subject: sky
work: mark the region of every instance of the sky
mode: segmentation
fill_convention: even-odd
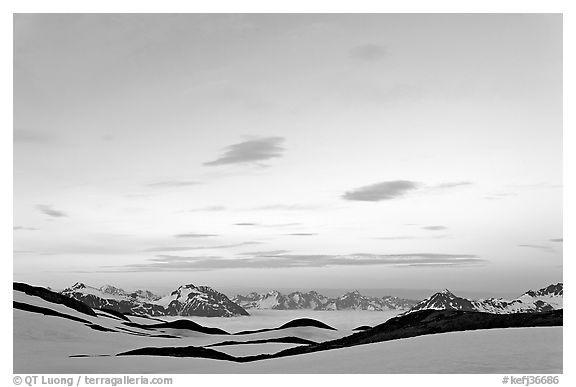
[[[217,289],[448,289],[495,294],[516,294],[562,281],[562,17],[555,14],[18,14],[14,15],[14,280],[61,288],[79,281],[96,286],[111,284],[125,288],[172,289],[184,283],[209,285]]]

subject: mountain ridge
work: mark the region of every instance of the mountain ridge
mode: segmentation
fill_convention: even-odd
[[[111,285],[105,285],[98,288],[77,282],[72,286],[63,290],[61,294],[82,302],[93,308],[114,310],[121,313],[128,314],[156,316],[190,316],[213,317],[230,317],[242,315],[249,315],[247,311],[232,301],[225,295],[207,286],[196,286],[192,284],[182,285],[164,297],[159,296],[147,290],[137,290],[133,292],[127,292]]]
[[[338,297],[332,298],[324,296],[313,290],[306,292],[297,291],[285,294],[275,290],[264,293],[251,292],[246,295],[237,295],[231,299],[246,309],[262,309],[285,310],[304,309],[319,310],[369,310],[374,311],[397,310],[406,310],[419,302],[416,300],[404,299],[392,296],[376,297],[364,296],[357,290],[348,292]]]
[[[482,312],[496,314],[506,314],[526,312],[544,312],[554,310],[562,309],[563,305],[563,283],[558,283],[547,286],[536,291],[529,290],[521,295],[521,296],[511,300],[507,300],[503,298],[492,298],[472,300],[456,296],[447,289],[436,293],[421,301],[403,314],[404,315],[418,311],[425,310],[457,310]]]

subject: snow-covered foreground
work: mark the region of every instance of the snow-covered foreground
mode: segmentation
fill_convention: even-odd
[[[198,334],[175,339],[142,337],[119,333],[99,332],[72,321],[15,310],[14,315],[14,373],[272,373],[562,373],[562,327],[519,328],[458,332],[418,337],[282,358],[240,364],[226,361],[194,358],[172,358],[147,356],[70,358],[69,354],[111,354],[147,346],[174,346],[201,345],[232,339],[228,336]],[[283,333],[274,332],[237,336],[233,339],[251,340],[288,334],[322,341],[350,334],[349,328],[358,325],[375,325],[378,312],[320,312],[313,316],[341,329],[337,331],[327,331],[310,327],[292,328]],[[247,324],[251,318],[227,319],[221,318],[193,319],[200,323],[235,331],[243,329],[275,326],[300,316],[295,312],[275,311],[264,311],[259,315],[252,316],[262,325]],[[270,343],[218,347],[214,349],[233,354],[271,353],[294,345]]]

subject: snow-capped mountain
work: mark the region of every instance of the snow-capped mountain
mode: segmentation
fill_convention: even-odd
[[[197,287],[191,284],[182,286],[165,297],[161,297],[147,290],[137,290],[133,292],[128,292],[110,285],[106,285],[99,288],[88,286],[81,283],[76,284],[62,291],[62,294],[83,302],[93,308],[117,310],[121,313],[154,316],[192,316],[225,317],[249,314],[243,308],[235,304],[223,294],[207,286],[201,286]]]
[[[529,290],[521,296],[512,300],[506,300],[502,298],[493,298],[474,300],[470,300],[456,296],[447,289],[434,294],[428,298],[421,301],[404,314],[410,313],[421,310],[435,309],[438,310],[453,310],[476,311],[497,314],[505,314],[527,312],[542,312],[563,308],[563,284],[559,283],[541,289],[537,291]]]
[[[274,309],[278,310],[293,309],[336,310],[370,310],[374,311],[391,310],[407,310],[419,301],[402,299],[395,297],[387,296],[380,298],[363,296],[357,291],[347,293],[337,298],[330,298],[322,295],[315,291],[305,292],[295,292],[285,295],[277,291],[273,291],[263,294],[259,294],[254,292],[244,296],[239,294],[232,300],[246,309]]]
[[[275,290],[264,294],[259,294],[255,292],[250,293],[246,296],[238,295],[233,298],[233,301],[246,309],[274,309],[278,310],[299,309],[318,309],[329,302],[328,298],[313,291],[305,293],[301,292],[293,292],[287,295],[285,295]]]
[[[168,295],[158,300],[157,304],[165,308],[166,315],[195,316],[218,317],[228,317],[240,315],[250,315],[246,310],[229,299],[226,295],[222,294],[207,286],[196,286],[189,284],[180,287]]]

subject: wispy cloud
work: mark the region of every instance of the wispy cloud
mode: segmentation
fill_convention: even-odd
[[[386,47],[381,45],[373,44],[366,44],[364,45],[359,45],[354,47],[349,51],[350,57],[360,60],[365,61],[377,61],[385,58],[388,54]]]
[[[410,191],[418,189],[421,185],[420,183],[406,180],[398,180],[394,181],[388,181],[365,186],[354,189],[345,193],[342,198],[346,200],[359,201],[373,201],[391,200],[403,196]]]
[[[326,207],[325,205],[313,204],[274,204],[272,205],[266,205],[262,206],[254,207],[248,210],[260,210],[265,211],[269,210],[290,211],[299,211],[314,210]]]
[[[387,237],[377,237],[374,239],[385,240],[409,240],[418,239],[418,237],[414,236],[391,236]]]
[[[487,196],[484,197],[484,199],[489,200],[498,200],[510,197],[514,197],[519,195],[515,193],[506,192],[504,193],[497,193]]]
[[[447,189],[459,187],[463,186],[467,186],[472,184],[472,182],[466,181],[461,181],[459,182],[450,182],[438,184],[432,187],[432,188],[437,189]]]
[[[521,244],[517,246],[519,247],[535,249],[548,252],[554,252],[554,249],[549,246],[543,245],[525,244]]]
[[[550,239],[551,242],[558,242],[562,243],[563,242],[563,238],[553,238],[555,239]]]
[[[361,187],[352,190],[345,193],[342,198],[346,200],[359,201],[369,201],[373,202],[396,199],[402,197],[411,192],[417,192],[431,193],[468,185],[473,183],[464,181],[458,182],[450,182],[433,185],[428,185],[418,182],[406,180],[396,180],[394,181],[387,181]]]
[[[236,223],[233,225],[240,226],[258,227],[267,228],[275,228],[292,227],[299,226],[303,224],[295,222],[287,223],[279,223],[267,224],[248,222],[239,222],[241,223]]]
[[[212,161],[203,164],[207,166],[216,166],[230,164],[256,163],[275,158],[281,157],[284,149],[281,145],[286,140],[282,137],[260,137],[258,138],[252,138],[242,142],[231,145],[225,148],[225,152],[218,158]]]
[[[18,226],[14,226],[13,229],[15,231],[35,231],[38,229],[36,228],[30,227]]]
[[[198,185],[202,184],[201,182],[195,181],[184,181],[174,180],[172,181],[163,181],[151,183],[147,184],[148,187],[165,188],[180,187],[184,187]]]
[[[260,244],[263,242],[251,241],[246,241],[248,242],[243,242],[231,244],[215,245],[188,246],[162,246],[149,248],[144,251],[151,252],[156,252],[179,251],[205,250],[216,249],[225,249],[245,246],[250,245],[255,245]]]
[[[306,267],[348,266],[385,265],[403,267],[417,266],[440,267],[452,266],[458,267],[483,264],[487,261],[474,255],[464,254],[447,254],[425,253],[388,255],[376,254],[325,255],[303,255],[278,253],[274,251],[268,254],[264,253],[240,258],[227,258],[195,256],[158,255],[147,263],[126,265],[117,267],[108,266],[104,267],[118,271],[143,271],[208,270],[242,268],[283,268]]]
[[[438,225],[435,225],[431,226],[425,226],[420,228],[426,230],[435,231],[446,230],[447,228],[446,226]]]
[[[290,233],[286,235],[293,236],[314,236],[319,234],[316,233]]]
[[[174,235],[174,237],[179,238],[199,238],[212,237],[219,236],[216,234],[212,234],[192,233],[184,233],[182,234],[178,234]]]
[[[216,206],[211,206],[203,207],[187,210],[187,212],[214,212],[225,211],[228,209],[224,206],[218,206],[214,205]]]
[[[427,239],[427,240],[434,239],[445,239],[451,237],[448,235],[437,235],[419,236],[406,235],[402,236],[397,236],[381,237],[377,237],[373,239],[384,240],[390,240],[388,241],[397,240],[406,240]]]
[[[16,127],[13,131],[13,139],[14,143],[18,143],[39,144],[47,143],[52,141],[56,138],[54,135],[47,133],[25,129],[20,129],[22,128],[16,129]]]
[[[40,204],[36,206],[36,209],[42,213],[51,217],[66,217],[69,216],[65,213],[61,211],[54,209],[52,206],[48,205],[42,205]]]

